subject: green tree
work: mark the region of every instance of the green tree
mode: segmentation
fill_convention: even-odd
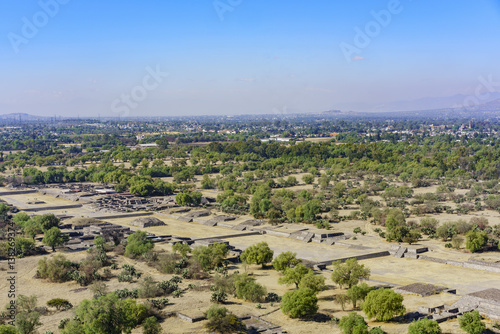
[[[67,242],[70,238],[66,235],[62,234],[60,229],[57,227],[53,227],[51,228],[45,232],[44,237],[42,241],[45,245],[52,247],[52,251],[55,252],[55,248],[56,246],[60,246]]]
[[[304,176],[303,174],[302,180],[303,180],[305,184],[312,184],[314,181],[315,180],[315,176],[311,174],[305,174]]]
[[[318,302],[315,292],[309,289],[299,289],[285,293],[282,299],[281,310],[282,308],[283,313],[287,315],[292,318],[307,318],[313,316],[317,312],[318,308],[317,302]]]
[[[482,248],[487,244],[488,240],[488,236],[486,232],[482,231],[469,231],[466,235],[466,248],[472,252],[472,253],[476,252]]]
[[[34,241],[32,240],[20,237],[16,237],[14,241],[15,245],[14,247],[16,252],[17,256],[22,257],[29,255],[33,253],[34,253],[35,245]]]
[[[85,334],[85,331],[83,326],[81,322],[77,320],[70,320],[65,324],[63,329],[59,332],[62,334]]]
[[[15,321],[15,326],[19,334],[32,334],[36,333],[36,329],[41,325],[40,319],[41,315],[40,313],[35,311],[37,303],[37,297],[33,295],[32,296],[18,295],[16,302],[17,310]]]
[[[12,219],[18,226],[23,226],[26,221],[30,220],[30,217],[26,212],[22,211],[17,213],[16,213]]]
[[[410,324],[409,328],[408,329],[408,334],[441,334],[441,329],[437,321],[432,320],[427,318],[423,318]]]
[[[154,248],[153,242],[147,239],[147,233],[142,231],[137,231],[127,237],[127,244],[124,255],[128,257],[135,258],[144,254]]]
[[[278,283],[281,284],[289,285],[291,284],[295,284],[296,288],[298,288],[301,281],[306,275],[312,275],[314,274],[312,270],[308,268],[304,265],[304,264],[300,263],[295,266],[296,267],[286,269],[283,276],[279,278]]]
[[[381,288],[381,289],[370,291],[361,305],[361,308],[368,318],[370,319],[375,317],[377,321],[388,321],[397,315],[403,315],[406,310],[403,304],[403,296],[390,289]]]
[[[192,204],[193,202],[193,200],[189,193],[181,192],[183,193],[178,193],[175,197],[175,199],[178,205],[184,206],[188,206]]]
[[[172,247],[173,252],[181,254],[181,256],[185,257],[191,251],[191,247],[187,244],[182,243],[180,242],[176,242]]]
[[[260,243],[253,245],[249,247],[242,253],[240,257],[242,261],[248,264],[253,264],[251,263],[260,264],[264,268],[266,263],[272,262],[274,252],[268,246],[267,242],[260,242]]]
[[[366,283],[360,283],[362,284],[352,286],[352,287],[347,290],[347,295],[352,302],[353,304],[353,308],[356,308],[356,305],[358,301],[363,301],[367,295],[372,289],[373,288],[369,287]]]
[[[41,227],[39,223],[32,219],[30,219],[24,223],[23,228],[24,235],[29,237],[33,239],[34,240],[36,236],[37,235],[43,232]]]
[[[81,327],[85,333],[106,334],[120,334],[123,332],[129,332],[146,318],[147,314],[147,309],[144,305],[136,303],[136,301],[129,299],[119,299],[115,292],[92,300],[83,300],[76,310],[76,314],[81,322]]]
[[[34,312],[21,312],[16,314],[15,325],[16,329],[19,334],[33,334],[37,333],[36,328],[43,324],[39,321],[41,314],[37,312],[33,311]]]
[[[349,315],[345,316],[340,319],[339,326],[342,330],[344,334],[368,334],[368,326],[365,320],[364,320],[363,316],[359,315],[355,312],[351,312]]]
[[[267,293],[265,287],[257,283],[255,279],[251,277],[246,274],[242,274],[238,275],[235,275],[234,280],[235,291],[237,298],[253,302],[261,302]]]
[[[286,252],[281,253],[273,260],[272,264],[276,271],[283,273],[288,269],[302,262],[302,260],[296,258],[297,254],[290,251],[286,251]]]
[[[201,266],[203,270],[207,272],[216,268],[222,266],[224,260],[227,255],[228,251],[226,244],[222,243],[217,243],[207,246],[209,247],[203,246],[195,247],[192,251],[193,257],[197,263]]]
[[[309,273],[301,279],[299,285],[297,286],[301,289],[303,289],[307,288],[317,293],[327,289],[327,287],[325,283],[325,277],[322,275],[316,275],[313,273]]]
[[[460,328],[470,334],[481,334],[486,328],[485,324],[481,321],[483,319],[482,318],[478,311],[471,311],[473,312],[468,312],[464,314],[459,318],[459,322]]]
[[[368,279],[370,275],[370,270],[363,265],[359,264],[357,260],[353,258],[354,259],[349,259],[342,263],[339,261],[334,261],[333,264],[334,269],[331,277],[333,282],[341,286],[346,286],[350,288],[354,285],[358,284],[361,279]]]
[[[41,229],[45,232],[52,228],[53,227],[58,227],[60,222],[59,218],[58,218],[53,214],[43,214],[45,215],[35,216],[34,219],[40,225]]]

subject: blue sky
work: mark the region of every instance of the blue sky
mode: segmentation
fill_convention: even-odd
[[[380,1],[318,0],[313,2],[297,1],[227,0],[100,1],[92,0],[3,0],[0,6],[0,113],[25,112],[36,115],[85,116],[153,116],[305,112],[315,112],[332,109],[365,110],[394,101],[457,95],[472,96],[483,78],[491,77],[493,82],[500,82],[500,43],[500,0],[400,0]],[[162,72],[154,78],[150,72]],[[500,92],[500,85],[491,85]]]

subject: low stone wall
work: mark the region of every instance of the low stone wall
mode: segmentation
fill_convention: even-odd
[[[90,217],[92,218],[100,220],[111,219],[123,218],[134,217],[149,216],[154,214],[150,212],[139,212],[137,213],[128,213],[118,214],[106,216]]]
[[[51,210],[70,209],[74,208],[78,208],[82,207],[82,204],[76,204],[72,205],[54,206],[49,206],[32,208],[20,209],[20,211],[29,212],[47,211]]]
[[[205,318],[204,316],[194,317],[190,317],[186,315],[179,312],[178,313],[177,311],[176,316],[182,320],[192,323],[198,322],[204,320],[205,320]]]
[[[36,193],[39,191],[37,190],[17,190],[19,191],[14,191],[0,192],[0,196],[16,195],[27,194]]]
[[[458,266],[471,269],[488,271],[498,273],[500,273],[500,266],[494,263],[487,263],[482,261],[478,261],[470,262],[472,261],[465,262],[443,259],[420,255],[417,259],[424,260],[439,263],[451,265]]]
[[[390,255],[389,251],[384,251],[380,252],[372,253],[362,255],[347,257],[339,259],[332,260],[319,262],[314,265],[321,270],[328,265],[330,265],[334,261],[341,261],[342,263],[350,259],[362,260],[367,259],[382,257]]]
[[[271,235],[281,237],[290,237],[290,233],[278,231],[272,230],[265,230],[265,233]]]

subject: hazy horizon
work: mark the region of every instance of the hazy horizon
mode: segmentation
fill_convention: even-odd
[[[388,111],[414,104],[465,106],[488,102],[500,93],[500,48],[495,41],[500,32],[500,2],[491,0],[473,2],[444,0],[439,2],[405,0],[350,2],[318,1],[312,4],[295,2],[279,4],[261,1],[227,0],[192,3],[176,1],[153,1],[114,4],[94,1],[59,0],[0,2],[1,64],[0,114],[19,113],[48,116],[115,117],[289,113],[316,112],[333,109],[364,111]]]

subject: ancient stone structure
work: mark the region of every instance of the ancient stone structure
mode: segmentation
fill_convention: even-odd
[[[420,283],[416,283],[408,285],[400,287],[399,287],[394,291],[399,293],[406,294],[417,295],[423,297],[433,295],[448,290],[446,287],[441,287],[430,284]]]
[[[132,221],[130,224],[131,225],[143,228],[151,227],[156,226],[162,226],[166,225],[164,222],[157,218],[153,217],[142,217]]]
[[[464,296],[458,301],[452,305],[452,308],[457,308],[462,313],[470,311],[476,310],[482,315],[488,318],[495,320],[500,320],[500,290],[493,288],[488,289],[472,293]]]

